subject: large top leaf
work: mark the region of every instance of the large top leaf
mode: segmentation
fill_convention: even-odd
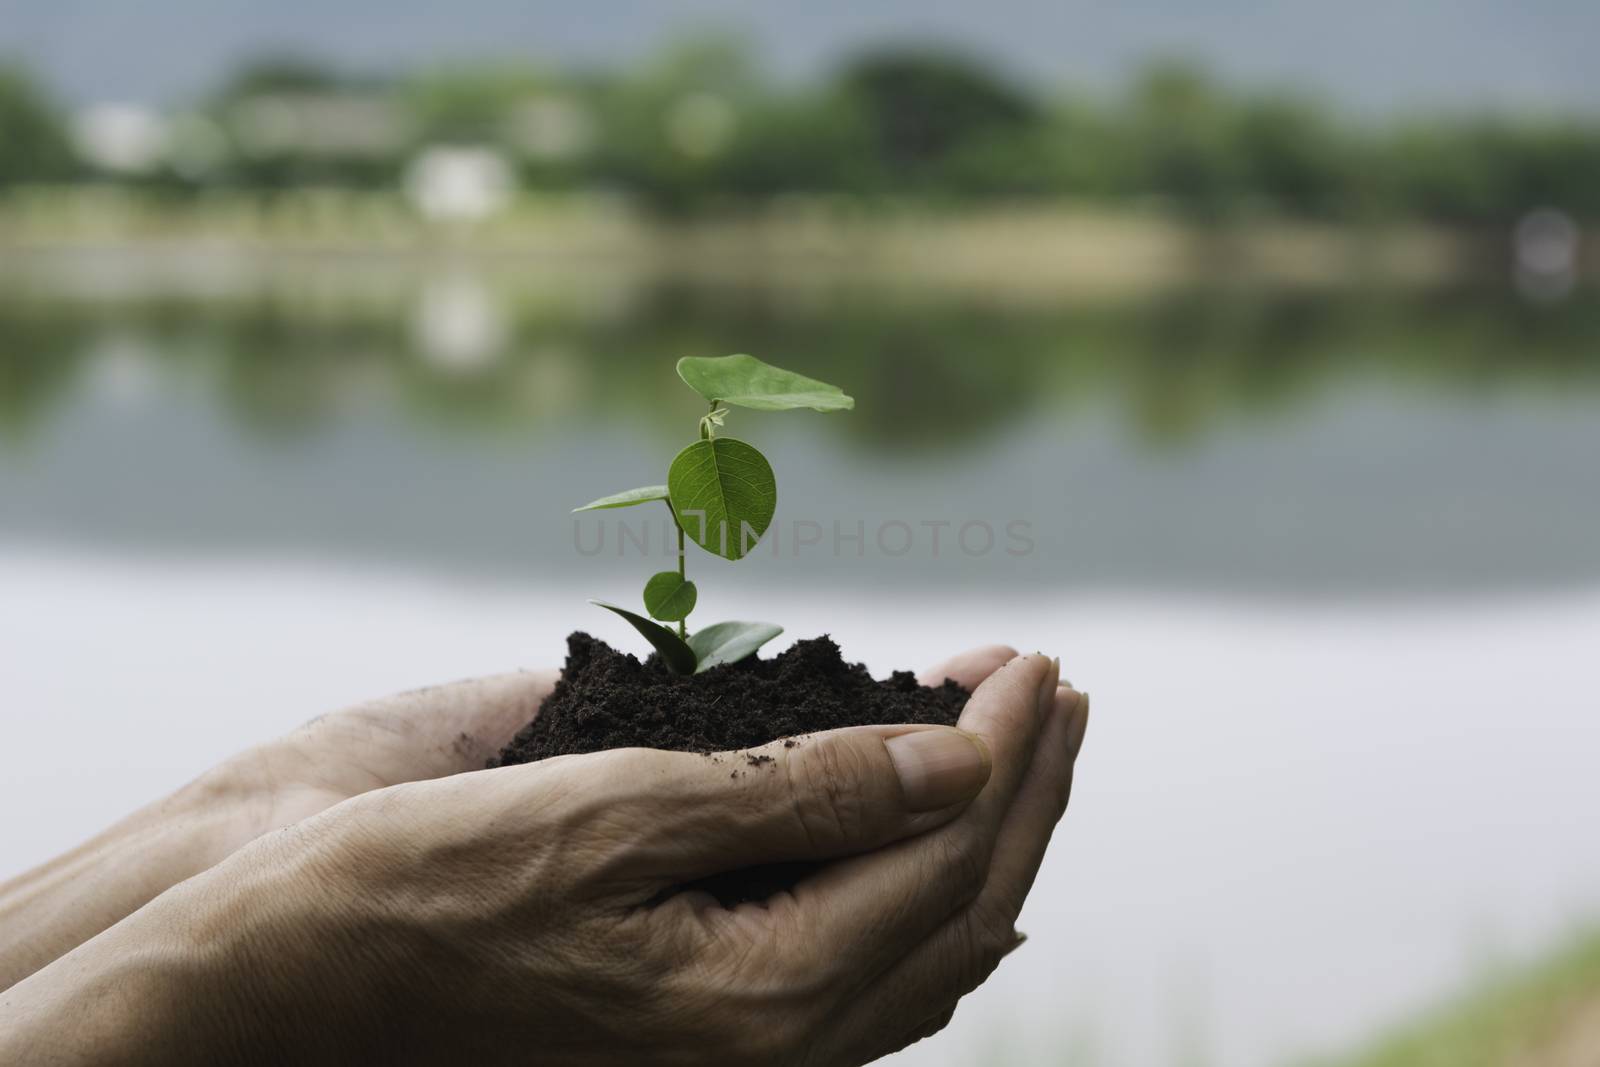
[[[708,401],[762,410],[809,409],[819,411],[847,410],[853,408],[855,401],[838,387],[768,364],[752,356],[740,354],[721,357],[686,357],[679,360],[677,370],[682,379]]]
[[[694,442],[679,453],[670,466],[668,482],[670,501],[678,523],[688,537],[707,551],[730,560],[740,560],[768,528],[775,510],[776,488],[772,467],[757,449],[737,439],[721,437]]]
[[[662,485],[635,488],[600,498],[580,507],[573,509],[573,512],[624,507],[657,500],[665,500],[669,497],[667,487]]]

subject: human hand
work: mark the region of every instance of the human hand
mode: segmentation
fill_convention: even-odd
[[[957,853],[968,847],[989,860],[980,888],[935,931],[881,975],[830,1024],[827,1047],[840,1055],[820,1062],[865,1063],[942,1031],[951,1022],[958,1001],[988,979],[1003,958],[1023,943],[1015,925],[1041,865],[1054,828],[1065,813],[1071,795],[1076,761],[1086,735],[1091,699],[1060,680],[1060,665],[1055,661],[1044,689],[1035,733],[1025,719],[1026,710],[1017,700],[976,706],[976,694],[958,725],[985,738],[996,752],[994,781],[958,820],[918,841],[899,846],[903,850],[945,847]],[[920,1014],[924,1022],[910,1031],[883,1024],[886,1019],[903,1020]]]
[[[957,731],[935,727],[855,728],[761,749],[772,763],[731,765],[692,754],[620,749],[369,792],[260,843],[161,899],[99,940],[178,943],[212,1033],[185,1032],[187,1047],[266,1060],[440,1062],[592,1061],[834,1064],[866,1062],[929,1032],[1016,944],[1013,922],[1065,800],[1086,710],[1069,689],[1058,696],[1049,660],[1015,659],[979,686]],[[724,909],[703,894],[676,890],[700,877],[752,864],[845,857],[763,904]],[[47,998],[59,964],[12,991]],[[159,1031],[160,1013],[143,1013]]]
[[[421,688],[320,715],[285,735],[243,751],[202,777],[198,786],[235,797],[233,834],[218,844],[217,861],[264,833],[291,825],[354,796],[377,789],[481,769],[520,728],[533,719],[558,678],[557,670],[515,672]]]
[[[283,737],[255,746],[221,763],[168,796],[140,809],[85,844],[0,886],[0,989],[7,988],[120,920],[177,883],[211,867],[264,833],[292,824],[364,791],[400,783],[476,769],[535,712],[555,681],[556,671],[514,673],[404,693],[319,717]]]

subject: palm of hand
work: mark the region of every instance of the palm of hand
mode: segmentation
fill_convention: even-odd
[[[530,721],[557,679],[555,670],[541,670],[506,674],[414,690],[317,717],[283,737],[248,750],[225,765],[224,779],[249,798],[246,816],[234,835],[229,851],[266,832],[296,823],[347,799],[372,790],[480,769],[517,730]]]

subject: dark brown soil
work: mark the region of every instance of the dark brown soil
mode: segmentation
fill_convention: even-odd
[[[971,694],[950,679],[937,688],[921,687],[910,672],[898,671],[885,680],[874,680],[863,665],[845,663],[836,644],[828,636],[800,641],[772,659],[751,658],[688,677],[671,674],[654,654],[643,663],[580,631],[568,637],[568,654],[563,674],[535,717],[488,765],[492,767],[531,762],[552,756],[638,746],[711,754],[751,748],[779,739],[852,725],[915,723],[954,724]],[[761,899],[795,880],[796,868],[766,869],[722,877],[707,886],[726,902]],[[759,772],[770,757],[742,756],[729,765],[729,775]]]
[[[561,678],[535,717],[489,765],[494,766],[525,763],[552,756],[635,746],[708,753],[751,748],[782,738],[853,725],[908,723],[954,724],[970,694],[951,680],[936,688],[920,686],[910,672],[896,672],[884,681],[874,680],[862,664],[846,664],[837,645],[828,636],[800,641],[770,660],[753,657],[691,676],[672,675],[654,654],[643,663],[580,631],[568,637],[568,655]]]

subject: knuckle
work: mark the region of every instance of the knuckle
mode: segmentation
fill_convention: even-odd
[[[854,746],[835,738],[795,750],[800,756],[789,763],[789,791],[795,817],[809,844],[821,849],[859,840],[867,833],[869,810],[864,784],[868,769],[866,757]]]
[[[960,924],[954,949],[955,958],[950,961],[948,970],[949,984],[947,991],[953,999],[965,996],[989,978],[1016,940],[1011,923],[995,909],[985,906],[981,901],[968,910]]]
[[[947,1027],[953,1019],[956,1007],[952,1006],[929,1020],[921,1026],[911,1035],[907,1044],[913,1044],[919,1041],[935,1036]]]
[[[969,927],[972,931],[970,943],[973,947],[975,960],[981,970],[980,981],[988,977],[1015,943],[1014,920],[1005,909],[986,906],[981,901],[971,909]]]
[[[946,836],[940,858],[941,876],[953,897],[961,904],[967,904],[977,899],[987,883],[990,860],[989,852],[980,836],[969,833],[957,833]]]
[[[1069,765],[1064,772],[1056,777],[1054,795],[1056,816],[1058,820],[1064,815],[1069,806],[1073,786],[1074,768]]]

